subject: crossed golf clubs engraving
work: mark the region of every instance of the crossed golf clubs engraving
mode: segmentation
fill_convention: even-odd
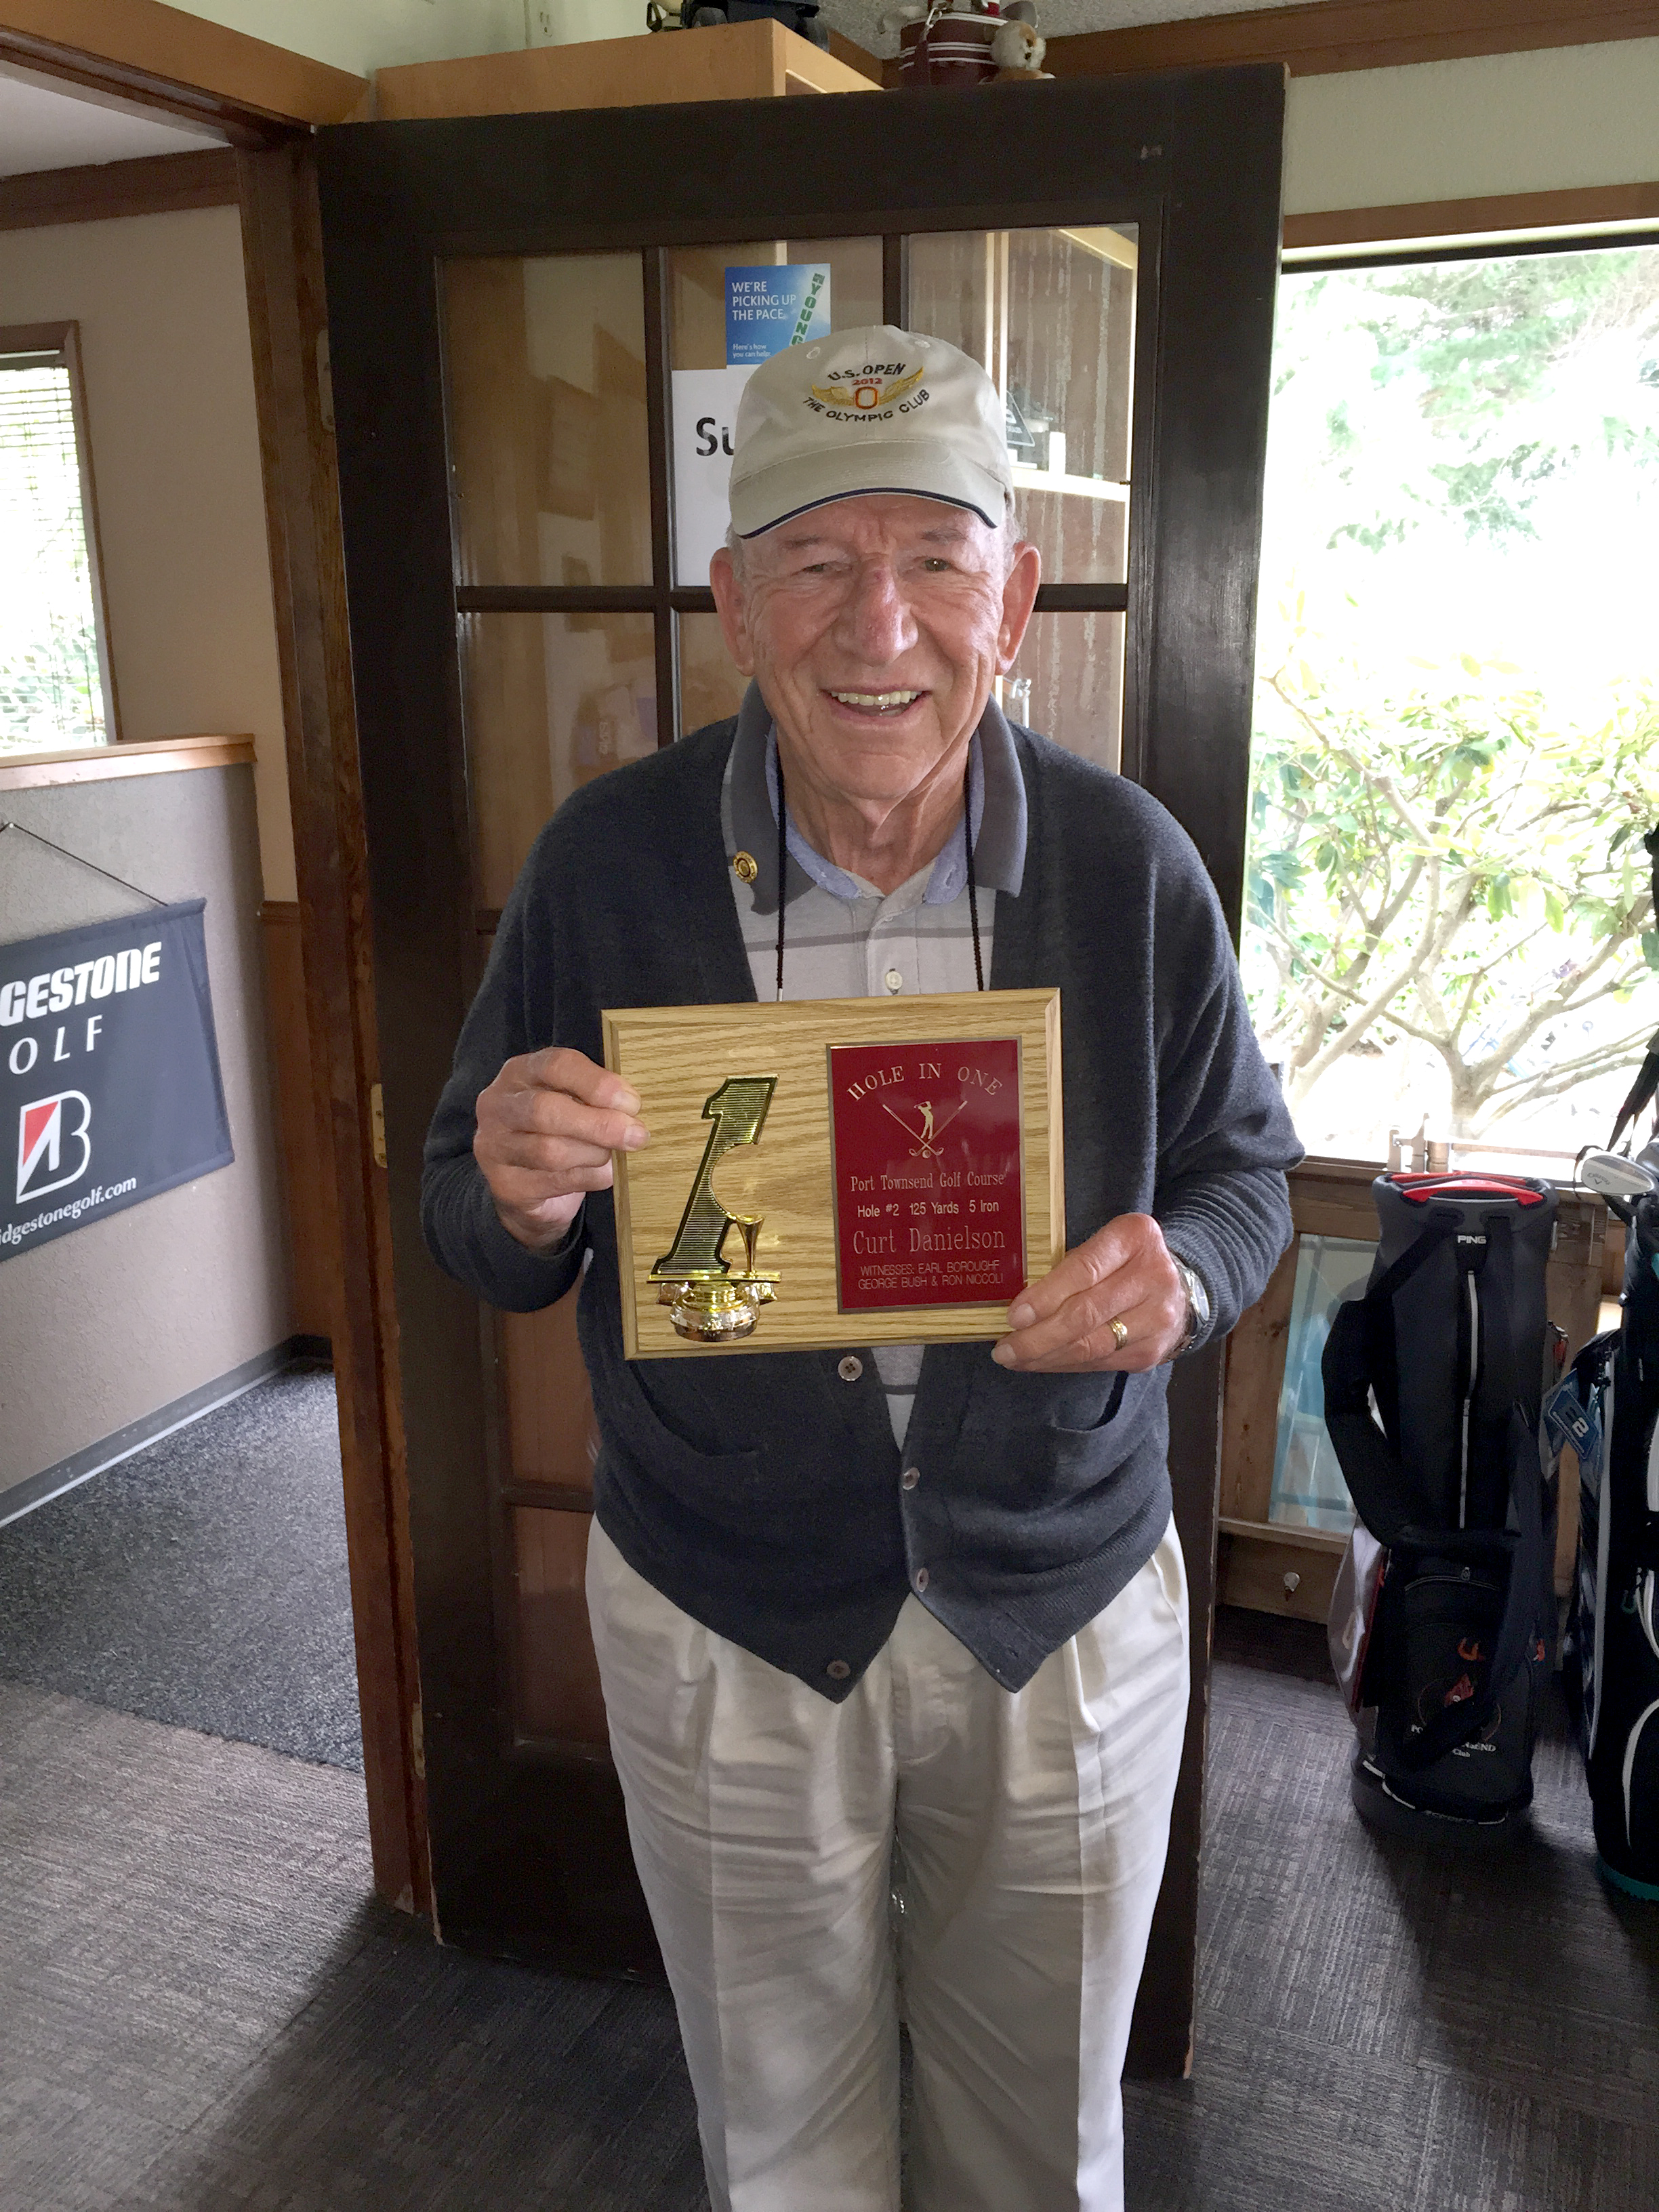
[[[938,1140],[950,1124],[965,1108],[967,1102],[965,1096],[936,1127],[932,1101],[918,1102],[923,1123],[920,1130],[913,1129],[884,1099],[879,1102],[906,1134],[916,1139],[916,1148],[912,1150],[909,1156],[914,1158],[935,1158],[942,1156],[943,1148]]]

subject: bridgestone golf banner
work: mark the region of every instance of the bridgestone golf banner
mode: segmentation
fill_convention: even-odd
[[[0,1259],[9,1258],[234,1161],[216,1047],[204,938],[204,901],[198,899],[0,947]]]

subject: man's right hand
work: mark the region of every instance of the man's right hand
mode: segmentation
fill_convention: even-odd
[[[641,1101],[629,1084],[572,1048],[552,1048],[508,1060],[476,1103],[477,1125],[473,1149],[504,1226],[522,1244],[532,1250],[547,1249],[562,1240],[588,1192],[611,1187],[613,1151],[639,1149],[648,1141],[648,1131],[636,1117]]]

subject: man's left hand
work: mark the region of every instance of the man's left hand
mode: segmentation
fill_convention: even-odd
[[[1066,1256],[1046,1278],[1027,1287],[1009,1310],[1010,1334],[995,1345],[992,1357],[1000,1364],[1022,1372],[1144,1371],[1169,1360],[1182,1343],[1188,1325],[1188,1293],[1156,1219],[1144,1214],[1118,1216]],[[1120,1346],[1113,1320],[1127,1332]]]

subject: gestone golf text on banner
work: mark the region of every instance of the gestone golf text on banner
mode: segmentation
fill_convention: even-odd
[[[8,1258],[233,1162],[234,1157],[216,1042],[205,951],[203,900],[195,899],[0,947],[0,1260]]]

